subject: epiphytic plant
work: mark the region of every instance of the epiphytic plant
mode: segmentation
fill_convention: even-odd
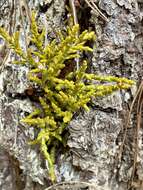
[[[89,111],[87,104],[91,99],[93,97],[97,97],[107,95],[119,89],[128,89],[134,82],[125,78],[120,78],[112,76],[99,76],[94,74],[86,73],[87,63],[86,61],[81,62],[79,70],[73,69],[72,70],[68,69],[74,61],[74,59],[80,57],[83,51],[88,51],[92,52],[91,48],[85,45],[86,42],[90,40],[95,40],[95,36],[94,32],[89,32],[86,30],[79,34],[79,27],[77,24],[71,28],[68,26],[66,34],[59,32],[57,41],[56,39],[47,45],[44,44],[45,36],[45,28],[40,33],[38,30],[38,26],[35,20],[35,13],[32,14],[31,31],[30,40],[33,45],[32,47],[28,47],[27,52],[24,52],[21,47],[19,41],[19,32],[15,32],[12,37],[2,28],[0,28],[0,34],[7,42],[10,48],[19,56],[19,60],[15,61],[15,64],[28,64],[30,69],[28,76],[29,80],[36,84],[38,88],[41,92],[39,96],[39,106],[32,113],[21,121],[24,122],[31,126],[39,127],[39,132],[35,140],[30,144],[39,144],[42,152],[48,162],[49,173],[52,181],[56,180],[54,169],[56,146],[63,140],[62,133],[71,120],[74,113],[82,107]],[[94,81],[98,81],[97,85]]]

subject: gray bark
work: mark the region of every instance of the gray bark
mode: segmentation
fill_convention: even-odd
[[[127,190],[128,181],[130,181],[133,168],[134,148],[133,141],[136,125],[136,115],[132,114],[131,124],[127,131],[127,136],[122,158],[118,160],[118,156],[122,142],[124,133],[124,129],[127,118],[129,107],[137,89],[137,85],[130,90],[126,91],[119,91],[108,97],[95,99],[90,104],[91,108],[89,112],[82,111],[73,118],[68,127],[69,132],[68,143],[69,150],[65,153],[59,156],[56,165],[57,182],[66,182],[63,186],[52,188],[53,189],[78,189],[90,186],[89,189],[103,190]],[[0,61],[1,65],[0,82],[0,190],[44,190],[51,185],[45,163],[38,147],[33,147],[28,144],[29,139],[34,139],[34,128],[26,126],[19,122],[24,115],[31,112],[32,108],[32,103],[26,96],[22,96],[29,85],[27,78],[28,68],[25,66],[19,66],[11,64],[14,56],[7,48],[2,39],[0,39],[1,46],[0,51]],[[96,3],[99,8],[106,16],[110,22],[105,22],[99,15],[87,8],[85,2],[81,1],[82,6],[84,6],[86,11],[91,11],[91,16],[84,22],[88,22],[88,26],[91,25],[97,36],[96,44],[92,59],[91,55],[87,55],[91,63],[91,72],[107,75],[112,75],[129,78],[134,80],[139,84],[142,78],[143,46],[143,1],[135,0],[97,0]],[[29,9],[37,9],[39,17],[38,21],[40,26],[46,25],[49,41],[55,37],[54,28],[62,29],[65,25],[64,21],[65,9],[65,1],[61,0],[27,0]],[[21,44],[25,50],[25,33],[27,34],[29,30],[29,20],[28,16],[24,10],[27,8],[24,0],[0,0],[0,23],[12,33],[20,26],[21,30]],[[138,135],[139,141],[139,148],[136,171],[136,176],[134,177],[131,189],[142,190],[143,172],[143,161],[142,130],[141,128]],[[70,181],[78,181],[78,183],[73,183]],[[92,188],[89,184],[93,185]]]

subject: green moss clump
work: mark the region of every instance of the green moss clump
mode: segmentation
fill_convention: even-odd
[[[39,97],[39,108],[35,108],[34,112],[33,112],[21,121],[39,128],[39,132],[35,140],[30,144],[39,144],[42,152],[48,162],[50,177],[52,181],[56,180],[54,169],[55,157],[55,152],[57,144],[62,141],[63,137],[62,136],[63,131],[71,120],[74,113],[82,107],[89,111],[87,104],[91,99],[93,97],[97,97],[107,95],[119,89],[128,89],[134,82],[125,78],[120,78],[112,76],[100,76],[93,74],[86,73],[87,66],[87,62],[80,63],[80,70],[71,69],[73,70],[68,69],[74,61],[73,59],[80,57],[83,51],[88,51],[92,52],[91,48],[85,45],[88,40],[95,40],[95,36],[94,32],[89,32],[86,30],[79,35],[79,27],[77,24],[71,28],[67,27],[67,34],[63,36],[62,32],[59,32],[59,40],[54,40],[46,46],[44,45],[45,35],[45,29],[38,33],[38,27],[35,18],[34,12],[32,15],[31,32],[30,39],[34,46],[34,48],[28,48],[26,53],[23,51],[19,43],[19,32],[14,33],[12,37],[2,28],[0,28],[0,34],[8,43],[10,48],[14,50],[17,55],[19,55],[19,60],[14,62],[17,64],[29,64],[30,68],[29,75],[28,73],[29,80],[37,84],[38,88],[42,90],[41,97]],[[98,81],[99,84],[94,84],[93,81]],[[66,72],[63,72],[65,68]]]

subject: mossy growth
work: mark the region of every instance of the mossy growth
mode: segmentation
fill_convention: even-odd
[[[33,144],[39,144],[42,152],[48,162],[48,166],[50,178],[54,182],[56,178],[54,170],[56,145],[63,141],[62,133],[72,118],[74,113],[83,108],[88,111],[89,110],[87,103],[94,97],[104,96],[112,93],[117,90],[130,88],[134,83],[133,81],[125,78],[120,78],[112,76],[99,76],[95,74],[86,73],[87,65],[87,61],[81,61],[79,70],[73,69],[68,71],[68,67],[74,63],[74,59],[80,57],[83,51],[93,51],[90,47],[86,46],[86,42],[90,40],[95,40],[95,36],[94,32],[89,32],[86,30],[79,34],[79,24],[72,27],[67,27],[66,34],[62,32],[58,32],[58,39],[53,40],[47,45],[45,45],[45,29],[43,28],[42,32],[39,32],[34,13],[33,12],[31,23],[30,40],[34,46],[28,47],[27,52],[24,52],[21,47],[19,41],[19,32],[15,32],[11,37],[1,26],[0,30],[0,34],[19,57],[19,60],[14,62],[16,64],[28,64],[30,69],[28,76],[29,80],[36,84],[38,89],[42,90],[41,96],[39,96],[39,107],[35,109],[32,113],[21,121],[24,122],[31,126],[39,128],[39,132],[35,140],[30,143]],[[67,72],[62,75],[62,71],[66,68]]]

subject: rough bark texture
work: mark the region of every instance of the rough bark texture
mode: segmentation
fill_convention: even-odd
[[[131,177],[133,166],[134,147],[133,140],[135,129],[135,117],[133,113],[131,126],[127,131],[127,136],[123,153],[122,160],[117,162],[119,152],[123,137],[125,124],[131,101],[135,94],[136,88],[130,89],[132,90],[119,92],[105,98],[93,100],[90,104],[91,110],[87,113],[82,111],[75,116],[68,127],[70,134],[68,140],[68,144],[69,148],[66,153],[58,156],[56,168],[56,173],[58,182],[65,181],[81,181],[93,183],[95,187],[89,187],[89,189],[103,190],[126,190]],[[32,102],[25,94],[25,90],[29,85],[27,78],[28,68],[25,66],[18,66],[11,63],[15,56],[6,48],[2,39],[0,39],[1,46],[0,57],[1,68],[0,77],[0,190],[44,190],[51,185],[49,179],[48,174],[43,157],[39,151],[39,148],[28,145],[28,140],[34,138],[34,129],[30,127],[22,125],[19,121],[26,113],[30,113],[32,109]],[[143,45],[143,0],[97,0],[96,3],[100,10],[108,17],[109,22],[104,21],[96,14],[89,9],[84,1],[80,1],[84,9],[82,15],[78,15],[80,20],[84,14],[84,24],[81,20],[82,28],[90,27],[94,30],[97,36],[96,47],[92,58],[88,55],[86,55],[91,62],[91,72],[125,77],[133,79],[139,83],[142,79]],[[54,28],[60,28],[64,27],[64,21],[66,13],[65,1],[61,0],[27,0],[30,9],[37,9],[39,16],[39,24],[46,26],[49,40],[55,37]],[[25,49],[25,35],[29,30],[28,17],[25,10],[27,8],[24,0],[0,0],[0,24],[7,28],[11,34],[14,31],[20,26],[21,30],[21,44]],[[142,190],[143,172],[143,162],[142,129],[139,130],[139,151],[137,161],[136,174],[131,189]],[[74,183],[70,185],[71,189],[81,189]],[[77,184],[82,186],[86,189],[86,184]],[[69,189],[65,185],[63,189]]]

